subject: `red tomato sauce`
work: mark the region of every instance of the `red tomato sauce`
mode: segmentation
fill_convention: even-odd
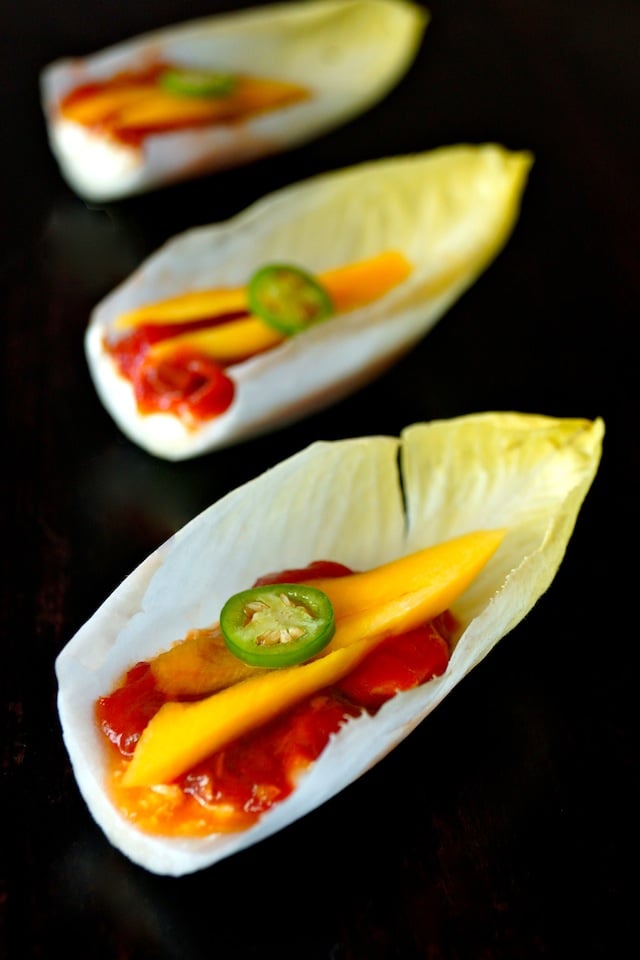
[[[198,351],[185,347],[159,360],[152,360],[148,352],[153,344],[183,334],[223,324],[248,315],[246,311],[238,311],[214,317],[205,318],[178,324],[143,324],[113,343],[104,340],[105,350],[112,356],[121,374],[131,381],[139,411],[144,414],[160,412],[172,413],[188,423],[204,421],[225,412],[232,403],[235,392],[234,383],[224,371],[223,367]]]
[[[131,379],[138,408],[143,415],[160,412],[175,414],[186,424],[199,423],[219,415],[230,407],[235,393],[235,385],[220,366],[203,354],[184,347],[178,352],[157,362],[144,358],[135,368]]]
[[[249,316],[248,311],[240,310],[210,317],[204,317],[185,322],[160,324],[151,322],[137,326],[132,332],[121,337],[113,343],[105,340],[104,347],[114,359],[121,373],[129,378],[152,344],[184,334],[220,325]]]
[[[366,712],[372,715],[397,692],[413,688],[443,673],[448,665],[451,643],[457,624],[448,610],[434,620],[404,634],[384,640],[341,682],[311,695],[269,723],[227,745],[177,779],[168,793],[168,810],[156,796],[149,800],[149,788],[121,789],[116,794],[116,800],[127,815],[152,832],[194,834],[247,828],[272,806],[293,792],[299,775],[319,757],[331,738],[345,722]],[[142,662],[128,671],[122,686],[96,702],[96,716],[100,729],[122,758],[130,758],[143,729],[167,698],[157,689],[149,664]],[[342,565],[319,561],[304,569],[290,570],[260,578],[260,583],[307,581],[317,577],[346,575],[352,571]],[[142,803],[151,803],[153,808],[147,816],[135,808],[141,789],[147,791]]]

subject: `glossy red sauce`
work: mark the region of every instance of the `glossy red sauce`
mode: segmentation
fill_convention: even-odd
[[[166,324],[143,324],[113,343],[105,339],[104,348],[113,358],[121,374],[131,381],[139,411],[144,414],[159,412],[171,413],[188,422],[195,421],[200,422],[216,416],[228,409],[233,400],[235,389],[233,382],[220,365],[198,351],[185,347],[166,357],[156,360],[149,357],[149,348],[154,344],[179,335],[220,325],[248,315],[246,311],[238,311],[214,317],[202,318],[184,323]]]
[[[201,807],[214,809],[221,805],[236,812],[233,829],[246,827],[271,806],[289,795],[295,787],[297,776],[319,757],[331,737],[350,718],[366,712],[373,714],[398,691],[411,689],[445,672],[450,654],[450,643],[457,624],[452,615],[446,612],[433,621],[402,635],[382,641],[355,670],[339,683],[314,694],[266,725],[240,738],[215,753],[179,778],[176,783],[182,793],[194,799]],[[96,703],[96,718],[103,733],[123,757],[130,757],[147,723],[167,698],[156,688],[149,664],[139,663],[127,673],[123,685]],[[341,565],[320,561],[304,569],[290,570],[260,578],[260,583],[307,581],[317,577],[346,575],[352,571]]]
[[[187,424],[194,422],[199,423],[219,415],[229,408],[233,400],[235,389],[234,383],[217,364],[203,354],[186,347],[170,356],[157,361],[150,362],[145,358],[135,369],[132,379],[138,409],[143,414],[161,412],[174,414]]]
[[[207,329],[249,316],[248,311],[239,310],[210,317],[200,318],[185,322],[160,324],[151,322],[137,326],[131,333],[126,334],[113,342],[105,341],[104,346],[106,350],[114,359],[121,373],[125,376],[131,376],[133,372],[152,345],[161,341],[200,330]]]

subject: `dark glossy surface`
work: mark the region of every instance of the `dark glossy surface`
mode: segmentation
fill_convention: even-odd
[[[234,958],[297,960],[514,960],[623,957],[636,938],[638,768],[635,729],[637,686],[630,659],[637,642],[637,337],[639,278],[637,0],[432,0],[432,20],[416,63],[387,99],[351,124],[287,155],[101,209],[87,207],[64,184],[48,150],[38,101],[37,72],[56,56],[86,53],[146,29],[233,6],[230,2],[23,0],[6,6],[0,33],[3,161],[0,263],[4,433],[2,577],[3,841],[2,953],[13,960],[61,955],[108,960]],[[126,574],[164,539],[214,500],[315,439],[400,431],[407,423],[491,409],[606,418],[605,454],[559,574],[531,614],[392,755],[341,795],[279,835],[202,873],[177,880],[148,875],[109,846],[79,797],[62,742],[56,711],[55,656]],[[504,253],[411,355],[361,394],[280,433],[179,465],[157,461],[121,437],[91,388],[81,341],[91,308],[169,236],[192,225],[224,219],[265,193],[322,170],[464,140],[495,140],[536,154],[518,228]]]

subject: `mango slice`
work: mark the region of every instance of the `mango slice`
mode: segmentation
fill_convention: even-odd
[[[129,78],[115,77],[99,86],[95,91],[79,98],[73,92],[61,102],[60,109],[62,116],[69,120],[87,127],[99,127],[102,133],[118,134],[130,130],[143,130],[147,128],[166,128],[225,122],[246,117],[308,98],[310,94],[305,87],[272,79],[246,76],[239,77],[232,93],[222,97],[177,96],[160,88],[152,72],[148,77],[133,75]]]
[[[365,636],[378,636],[410,629],[436,616],[451,605],[464,587],[464,581],[471,582],[484,564],[494,541],[496,549],[502,539],[502,531],[481,531],[422,550],[368,571],[341,578],[317,579],[309,582],[330,596],[338,624],[337,632],[324,654],[348,646]],[[227,649],[218,625],[208,629],[192,630],[184,639],[153,659],[151,666],[157,686],[170,697],[191,697],[208,695],[263,671],[242,662]],[[455,567],[456,577],[451,579]]]
[[[369,570],[346,577],[314,580],[312,584],[327,594],[332,602],[337,620],[371,611],[372,621],[380,616],[381,610],[406,607],[407,617],[413,608],[421,605],[419,616],[423,619],[430,619],[451,605],[464,588],[475,578],[504,537],[504,530],[483,530],[467,534],[404,556]]]
[[[399,573],[392,562],[367,574],[356,575],[356,600],[352,603],[339,599],[348,593],[349,576],[339,587],[340,579],[325,584],[329,591],[335,586],[338,606],[350,612],[337,621],[336,634],[322,656],[306,664],[280,670],[261,672],[197,702],[165,704],[145,728],[122,782],[124,786],[141,786],[167,783],[225,744],[271,719],[309,694],[342,678],[384,637],[407,630],[443,611],[467,588],[498,548],[504,536],[504,530],[475,531],[397,561]],[[383,603],[376,607],[374,591],[387,576],[390,586],[382,592]],[[403,585],[405,575],[411,587],[399,596],[393,592]],[[419,586],[418,569],[422,570],[423,576]]]
[[[256,673],[257,669],[248,665],[230,653],[226,646],[220,629],[217,625],[208,629],[192,630],[183,640],[153,659],[151,667],[155,682],[159,689],[170,697],[190,697],[207,695],[238,682]]]
[[[261,353],[280,344],[284,338],[275,330],[256,317],[247,317],[207,329],[183,334],[158,342],[148,349],[147,356],[152,359],[158,360],[168,357],[183,349],[194,350],[209,357],[218,363],[227,365]]]
[[[91,95],[78,98],[69,97],[61,105],[61,112],[68,119],[82,125],[93,125],[105,121],[130,105],[138,102],[146,96],[153,95],[152,89],[142,82],[136,83],[132,82],[124,86],[106,86],[99,88]]]
[[[158,359],[171,355],[178,349],[187,347],[205,354],[219,363],[227,364],[259,353],[278,345],[285,337],[255,316],[250,316],[172,337],[155,344],[149,351],[151,357]],[[320,273],[317,278],[327,288],[337,313],[345,312],[367,304],[381,297],[408,277],[411,271],[411,264],[401,252],[388,250],[369,258]],[[191,292],[126,312],[118,318],[116,328],[121,329],[147,324],[173,324],[218,316],[247,308],[246,287]]]
[[[208,317],[214,318],[222,315],[247,309],[247,296],[245,287],[235,287],[210,290],[201,290],[184,293],[156,302],[146,304],[119,314],[114,321],[113,328],[117,330],[124,330],[146,324],[162,325],[188,322]]]
[[[365,305],[378,299],[407,278],[413,267],[403,253],[395,250],[386,250],[372,257],[329,270],[325,271],[319,275],[320,282],[327,288],[337,312],[345,312]]]

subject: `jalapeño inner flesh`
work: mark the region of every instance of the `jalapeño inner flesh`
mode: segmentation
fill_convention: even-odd
[[[270,264],[257,271],[250,281],[248,289],[249,310],[278,331],[286,335],[292,335],[328,318],[334,311],[331,299],[327,291],[312,275],[297,267],[289,264]]]
[[[308,660],[324,648],[330,641],[335,631],[334,611],[330,600],[326,594],[311,586],[293,583],[277,583],[241,591],[230,598],[223,606],[220,617],[220,627],[229,650],[240,659],[253,666],[273,668],[291,666]]]

